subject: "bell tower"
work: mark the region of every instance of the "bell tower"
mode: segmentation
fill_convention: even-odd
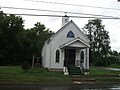
[[[62,26],[63,26],[69,22],[69,17],[66,15],[62,17]]]

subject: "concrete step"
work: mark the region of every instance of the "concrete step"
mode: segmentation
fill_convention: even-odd
[[[71,78],[72,81],[84,81],[88,82],[89,81],[95,82],[97,81],[93,78],[89,78],[85,79],[86,78],[82,79],[84,78]]]
[[[74,74],[72,77],[71,75],[71,80],[72,80],[74,84],[88,84],[91,83],[89,84],[94,83],[97,81],[93,78],[88,76],[82,75],[77,75],[75,76]]]

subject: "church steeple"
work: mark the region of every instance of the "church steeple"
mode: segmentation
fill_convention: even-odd
[[[66,15],[62,17],[62,26],[63,26],[69,22],[69,17]]]

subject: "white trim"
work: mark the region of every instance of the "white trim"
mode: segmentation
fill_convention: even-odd
[[[47,40],[48,45],[50,43],[53,38],[54,40],[54,37],[58,35],[63,29],[64,31],[65,26],[66,27],[71,23],[73,23],[77,29],[78,29],[80,33],[82,33],[84,37],[85,37],[88,42],[90,42],[86,35],[82,32],[78,26],[71,20],[72,21],[70,21],[62,27],[51,37]]]
[[[60,46],[60,48],[62,48],[67,46],[77,41],[81,42],[83,44],[87,47],[91,47],[90,46],[89,44],[78,37],[79,38],[76,38]]]

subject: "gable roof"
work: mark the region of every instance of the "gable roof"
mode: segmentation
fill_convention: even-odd
[[[72,21],[70,21],[62,27],[51,37],[47,40],[47,44],[48,43],[56,36],[65,28],[71,23],[81,32],[79,33],[83,33],[82,34],[86,39],[89,43],[90,42],[88,38],[86,36],[75,23],[71,20]]]
[[[85,47],[90,47],[89,43],[88,43],[78,37],[60,46],[60,48],[63,48],[67,46],[73,46],[74,47],[74,43],[78,42],[82,44],[82,47],[80,45],[78,45],[78,48],[80,46],[81,48],[84,47],[85,48]],[[73,45],[72,44],[73,44]],[[76,46],[75,47],[76,47]]]

